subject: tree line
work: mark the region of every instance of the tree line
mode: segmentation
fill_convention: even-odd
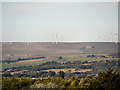
[[[16,60],[2,60],[2,63],[8,63],[21,61],[27,60],[40,59],[47,58],[45,57],[30,57],[28,58],[19,58]]]

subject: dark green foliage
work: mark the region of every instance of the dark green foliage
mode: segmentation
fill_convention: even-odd
[[[13,78],[2,78],[2,90],[8,90],[12,89],[16,90],[24,88],[25,90],[25,88],[29,88],[30,86],[30,85],[34,84],[35,80],[34,80],[30,78],[26,78],[24,77],[20,78],[16,78],[12,77]]]
[[[100,72],[99,71],[98,76],[94,77],[93,78],[88,76],[88,77],[83,78],[79,79],[74,77],[74,76],[68,79],[64,79],[63,76],[64,78],[64,72],[62,71],[59,72],[60,77],[56,78],[57,77],[45,78],[36,78],[36,79],[21,77],[23,78],[3,78],[2,81],[3,81],[2,84],[2,90],[12,90],[10,89],[17,90],[21,89],[25,90],[23,89],[34,88],[64,88],[68,90],[71,88],[73,88],[73,90],[76,88],[90,88],[88,89],[97,88],[102,89],[111,90],[111,88],[113,88],[119,90],[120,88],[120,74],[117,72],[113,72],[113,70],[109,68],[106,72]],[[52,73],[51,71],[50,73]]]
[[[90,88],[96,88],[94,87],[99,88],[120,88],[120,74],[116,72],[114,72],[112,71],[114,70],[109,68],[106,72],[99,72],[97,77],[93,79],[91,85],[90,83]]]
[[[97,57],[94,55],[87,55],[87,57]]]
[[[21,61],[27,60],[40,59],[47,58],[45,57],[34,57],[30,58],[18,58],[17,60],[13,60],[7,59],[9,60],[3,60],[2,63],[8,63]]]
[[[63,78],[64,80],[65,73],[62,71],[59,72],[59,77]]]
[[[57,74],[53,71],[49,71],[48,76],[55,76]]]
[[[59,59],[62,59],[62,56],[60,56]]]
[[[120,60],[118,60],[118,66],[120,69]]]

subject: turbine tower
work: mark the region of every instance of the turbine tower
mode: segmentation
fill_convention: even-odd
[[[12,44],[12,35],[10,33],[10,44]]]
[[[30,37],[29,32],[28,34],[27,39],[28,43],[27,41],[27,46],[30,46],[30,41],[29,43]]]
[[[61,37],[61,42],[63,42],[63,34]]]
[[[98,43],[99,42],[101,41],[101,37],[98,32],[96,35],[96,39]]]
[[[113,42],[113,34],[111,32],[110,35],[111,42]]]
[[[118,38],[116,33],[115,36],[115,44],[117,44]]]
[[[56,44],[58,43],[58,34],[55,34]]]
[[[98,36],[97,41],[100,42],[101,40],[101,36]]]
[[[96,42],[100,41],[99,40],[98,33],[96,33]]]
[[[51,34],[52,36],[51,41],[54,45],[55,40],[54,39],[54,34],[55,33]]]

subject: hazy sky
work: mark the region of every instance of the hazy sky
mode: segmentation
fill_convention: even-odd
[[[114,34],[116,33],[118,32],[118,3],[108,2],[101,2],[103,3],[97,2],[56,2],[58,3],[52,2],[41,2],[37,3],[31,2],[32,3],[27,2],[15,3],[4,2],[2,6],[3,24],[3,32],[2,37],[3,35],[3,41],[23,41],[21,42],[28,41],[51,41],[55,39],[55,34],[59,34],[57,36],[60,42],[63,35],[63,41],[75,41],[79,42],[84,41],[93,42],[97,40],[98,41],[110,41],[110,33],[112,33],[113,35],[113,40],[114,38]]]

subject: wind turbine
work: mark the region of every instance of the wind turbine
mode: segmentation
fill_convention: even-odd
[[[51,38],[52,36],[51,41],[54,45],[55,40],[54,39],[54,34],[51,34]]]
[[[116,33],[115,36],[115,44],[117,44],[118,38]]]
[[[98,36],[97,40],[98,38],[98,41],[101,41],[101,36]]]
[[[56,44],[58,43],[58,34],[57,33],[55,34]]]
[[[98,32],[96,35],[96,39],[98,43],[101,39],[101,37]]]
[[[30,41],[29,43],[30,39],[30,33],[28,33],[27,38],[27,46],[30,46]]]
[[[12,44],[12,35],[10,33],[10,44]]]
[[[61,37],[61,42],[63,42],[63,34]]]
[[[96,33],[96,42],[100,41],[99,40],[98,33]]]
[[[111,42],[113,42],[113,34],[111,32],[110,35]]]

